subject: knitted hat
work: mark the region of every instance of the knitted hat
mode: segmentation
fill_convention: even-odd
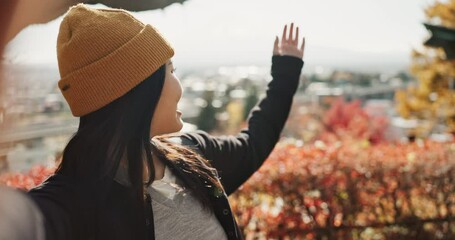
[[[148,77],[174,55],[174,50],[167,40],[153,27],[149,24],[145,25],[123,9],[96,9],[90,8],[83,4],[79,4],[69,9],[60,26],[57,42],[57,48],[58,64],[61,78],[58,82],[58,86],[69,105],[73,116],[82,116],[97,110],[108,104],[126,93]]]

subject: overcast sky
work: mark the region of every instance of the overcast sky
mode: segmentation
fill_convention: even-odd
[[[186,68],[210,66],[251,64],[264,65],[269,64],[275,35],[281,36],[283,25],[294,21],[301,29],[307,40],[306,52],[304,60],[310,66],[322,66],[372,70],[405,67],[410,59],[409,55],[412,48],[419,48],[429,35],[421,23],[425,21],[423,10],[433,0],[268,0],[189,0],[182,5],[176,3],[163,10],[148,11],[133,14],[144,22],[156,26],[174,46],[176,53],[173,60],[178,68]],[[56,40],[61,17],[47,24],[30,26],[19,34],[7,47],[6,56],[9,62],[18,63],[45,64],[57,66],[56,51]]]

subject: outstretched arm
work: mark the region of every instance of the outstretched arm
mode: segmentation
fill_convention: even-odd
[[[227,196],[233,192],[249,178],[263,163],[274,148],[279,139],[281,132],[288,117],[294,95],[298,87],[303,61],[305,38],[299,46],[299,39],[298,41],[299,29],[297,28],[294,35],[294,25],[291,24],[289,36],[287,34],[287,26],[284,27],[283,34],[281,41],[276,37],[274,44],[273,50],[271,74],[273,78],[271,82],[267,85],[266,95],[251,111],[248,118],[248,127],[244,129],[237,135],[212,136],[206,132],[200,130],[193,132],[181,134],[189,141],[194,143],[197,148],[212,164],[218,171],[221,178],[221,182],[226,191]]]

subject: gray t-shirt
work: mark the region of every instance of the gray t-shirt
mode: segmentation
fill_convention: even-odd
[[[179,240],[182,239],[189,240],[193,239],[204,240],[228,240],[224,230],[215,215],[203,209],[202,204],[194,196],[189,189],[184,188],[182,182],[166,167],[164,176],[162,180],[156,180],[147,190],[152,199],[152,205],[154,220],[155,240],[167,239]],[[121,184],[128,185],[127,173],[119,168],[115,180]]]
[[[150,194],[152,199],[152,206],[154,215],[155,237],[156,240],[167,239],[199,239],[214,239],[219,240],[228,239],[222,227],[214,214],[202,209],[202,205],[187,188],[177,192],[172,199],[166,197],[151,186],[147,189]]]

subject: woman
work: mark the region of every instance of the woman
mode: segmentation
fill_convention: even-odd
[[[304,41],[298,46],[298,30],[291,24],[289,37],[285,26],[281,42],[275,38],[271,72],[273,79],[268,85],[266,95],[251,112],[248,121],[248,127],[235,136],[214,137],[203,131],[179,133],[182,127],[181,114],[176,108],[182,93],[182,88],[175,74],[171,58],[174,52],[171,46],[154,27],[140,22],[125,11],[116,9],[98,10],[79,4],[69,10],[61,24],[57,43],[58,59],[61,78],[59,86],[74,115],[81,118],[78,130],[64,149],[62,161],[55,174],[29,193],[44,214],[47,239],[243,239],[229,205],[227,196],[232,193],[256,171],[274,148],[288,116],[294,94],[298,86],[303,60]]]

